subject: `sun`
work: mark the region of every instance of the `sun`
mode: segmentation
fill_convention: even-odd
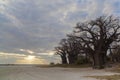
[[[28,56],[24,58],[27,60],[31,60],[35,59],[35,56],[29,55]]]

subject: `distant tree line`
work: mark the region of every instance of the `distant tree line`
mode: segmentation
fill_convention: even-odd
[[[73,64],[82,63],[81,60],[85,63],[91,62],[91,63],[94,69],[95,68],[100,69],[104,68],[106,64],[108,59],[115,62],[120,62],[120,47],[119,43],[120,39],[120,19],[118,17],[110,16],[101,16],[93,20],[88,21],[81,23],[81,22],[76,24],[76,26],[71,34],[68,34],[66,38],[61,40],[58,46],[56,48],[55,46],[56,54],[60,55],[62,64]]]

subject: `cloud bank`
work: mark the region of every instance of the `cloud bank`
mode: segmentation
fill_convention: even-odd
[[[65,37],[67,33],[70,33],[77,22],[86,20],[94,18],[104,14],[109,15],[113,14],[114,15],[119,16],[120,14],[120,0],[0,0],[0,51],[6,53],[10,53],[23,54],[27,55],[29,54],[36,55],[46,53],[50,53],[58,43],[60,40],[61,39]],[[48,55],[43,55],[46,56]]]

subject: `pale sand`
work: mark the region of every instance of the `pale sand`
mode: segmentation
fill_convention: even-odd
[[[29,66],[1,66],[0,69],[0,80],[97,80],[93,78],[85,77],[86,76],[91,76],[98,75],[96,76],[109,75],[113,75],[118,73],[116,73],[108,72],[104,70],[94,70],[90,68],[44,68]]]

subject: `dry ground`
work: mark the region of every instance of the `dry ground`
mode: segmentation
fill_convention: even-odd
[[[99,76],[110,75],[119,74],[117,73],[110,72],[103,70],[94,70],[90,68],[43,68],[32,66],[1,66],[0,69],[0,80],[97,80],[97,79],[89,77],[84,77],[87,76]]]

